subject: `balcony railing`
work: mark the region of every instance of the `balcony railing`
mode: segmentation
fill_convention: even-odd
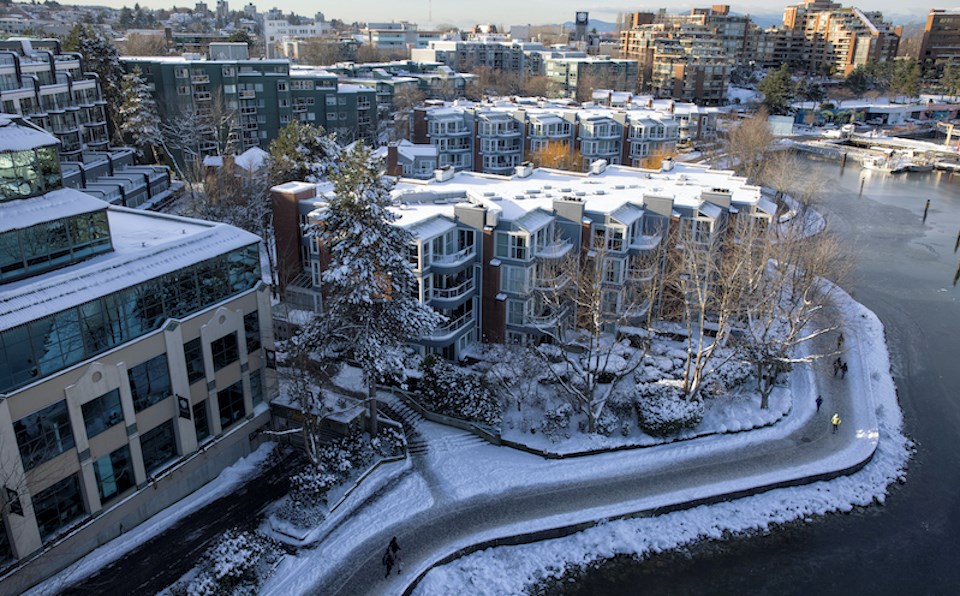
[[[636,282],[644,282],[651,281],[656,274],[656,267],[654,266],[643,268],[632,268],[628,270],[628,280]]]
[[[559,258],[564,256],[571,250],[573,245],[572,241],[568,239],[560,240],[541,246],[537,246],[535,252],[536,256],[544,258]]]
[[[452,288],[433,288],[433,298],[449,300],[459,298],[474,290],[474,282],[472,278],[468,278],[466,281]]]
[[[533,289],[541,291],[547,291],[558,290],[564,287],[569,283],[571,279],[569,275],[565,273],[561,273],[553,277],[538,277],[533,280]]]
[[[209,76],[204,74],[205,75],[193,75],[191,78],[191,82],[195,84],[206,84],[210,82]]]
[[[439,326],[428,336],[432,339],[442,339],[452,335],[473,323],[474,319],[473,312],[471,311],[461,315],[455,319],[453,319],[444,324]]]
[[[656,234],[654,235],[643,235],[637,236],[631,239],[630,247],[634,249],[645,250],[655,249],[660,243],[662,238],[662,234]]]
[[[475,254],[475,246],[470,246],[449,255],[434,255],[432,260],[433,264],[450,266],[459,264],[473,258]]]
[[[555,313],[536,315],[528,315],[524,316],[524,325],[531,327],[550,327],[556,325],[561,315],[560,311]]]
[[[239,99],[255,99],[256,95],[254,90],[240,90],[238,94]]]

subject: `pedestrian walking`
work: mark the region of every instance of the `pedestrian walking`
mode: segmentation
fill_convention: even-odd
[[[821,395],[818,395],[818,396],[815,401],[816,405],[816,411],[819,412],[823,402],[823,399]]]
[[[842,421],[838,413],[836,413],[831,417],[832,431],[835,435]]]
[[[848,366],[846,362],[844,362],[841,367],[841,379],[844,379],[848,371]]]
[[[397,568],[397,574],[399,575],[402,568],[401,553],[401,549],[397,540],[396,536],[393,536],[387,548],[387,553]],[[388,568],[387,575],[389,575],[389,566]]]
[[[394,565],[395,561],[395,557],[388,545],[388,547],[382,558],[382,562],[386,568],[385,577],[389,577],[391,571]]]
[[[837,348],[838,350],[842,349],[844,342],[844,337],[842,332],[838,335],[837,342]]]
[[[833,365],[834,371],[834,376],[836,377],[841,367],[842,362],[841,361],[840,357],[839,357],[834,361]]]

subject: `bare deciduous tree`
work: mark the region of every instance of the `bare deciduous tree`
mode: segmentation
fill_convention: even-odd
[[[727,142],[727,154],[735,169],[749,180],[755,182],[759,180],[764,167],[764,162],[773,139],[767,122],[768,114],[766,110],[762,108],[753,117],[741,121],[730,130]]]

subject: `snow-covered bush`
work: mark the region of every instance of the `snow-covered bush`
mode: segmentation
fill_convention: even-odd
[[[732,359],[722,363],[716,368],[707,372],[709,381],[704,387],[702,391],[705,398],[715,397],[745,382],[750,377],[753,372],[752,368],[749,363],[741,360]]]
[[[395,428],[383,426],[378,432],[378,436],[373,442],[373,446],[377,453],[383,457],[395,457],[403,454],[406,443],[405,435]]]
[[[225,533],[204,555],[198,567],[198,573],[185,585],[174,585],[170,591],[175,594],[188,594],[192,596],[212,596],[246,594],[256,594],[259,586],[265,578],[269,566],[279,558],[281,551],[273,542],[260,534],[230,530]]]
[[[694,428],[703,420],[704,406],[702,402],[684,399],[682,391],[678,382],[643,383],[637,386],[636,406],[640,427],[647,433],[654,436],[667,436],[675,434],[684,429]]]
[[[541,423],[541,430],[544,435],[549,437],[553,440],[559,440],[570,436],[569,429],[573,408],[569,403],[565,403],[553,409],[548,409],[544,412],[543,419]]]
[[[420,383],[420,394],[425,407],[439,414],[470,421],[499,428],[502,418],[502,408],[488,387],[478,375],[469,373],[455,367],[444,361],[428,356],[423,362],[423,377]]]
[[[596,432],[601,435],[608,437],[621,430],[621,422],[619,418],[610,411],[604,411],[597,421]]]

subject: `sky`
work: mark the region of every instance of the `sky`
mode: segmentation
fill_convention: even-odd
[[[446,23],[462,26],[478,23],[491,23],[501,25],[559,23],[572,20],[576,11],[588,11],[591,18],[613,22],[619,12],[648,11],[655,12],[664,6],[672,13],[685,12],[694,7],[708,7],[718,0],[705,0],[701,2],[679,2],[664,0],[649,2],[570,0],[485,0],[479,3],[460,0],[364,0],[352,3],[330,2],[304,2],[296,0],[254,0],[261,13],[275,6],[285,12],[294,11],[304,16],[311,16],[318,11],[323,12],[327,20],[336,18],[351,22],[408,20],[422,25]],[[895,24],[924,21],[928,12],[935,5],[919,4],[914,0],[862,0],[852,3],[842,2],[866,10],[880,10],[888,20],[893,20]],[[783,7],[796,2],[775,3],[769,0],[745,0],[730,3],[731,12],[782,16]],[[60,0],[62,4],[96,4],[114,7],[131,6],[138,0]],[[192,6],[197,0],[140,0],[140,5],[155,8],[168,8],[172,6]],[[231,10],[241,10],[248,0],[229,0]],[[217,0],[205,0],[212,10]]]

